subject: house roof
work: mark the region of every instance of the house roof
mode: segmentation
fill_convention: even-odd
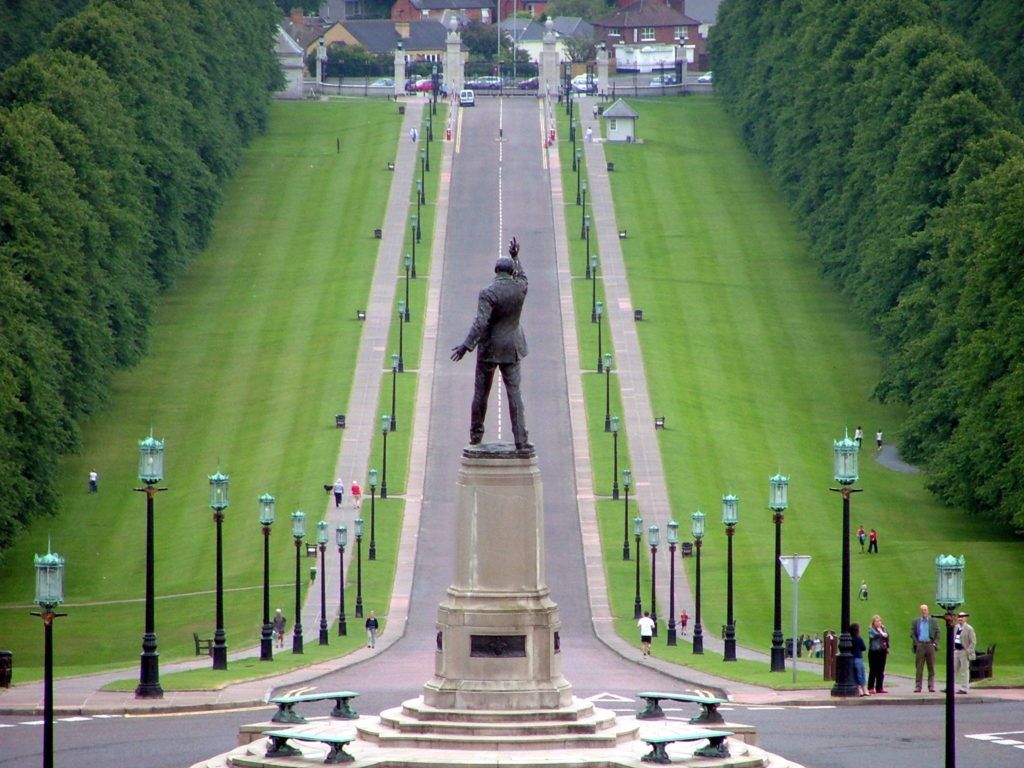
[[[662,0],[638,0],[638,1],[618,9],[613,13],[594,22],[594,27],[613,28],[684,26],[699,25],[699,21],[670,7]]]
[[[339,23],[367,50],[376,53],[389,53],[394,51],[398,42],[402,41],[403,49],[407,51],[436,50],[445,48],[446,31],[442,24],[436,20],[409,21],[409,36],[403,39],[396,29],[396,22],[389,19],[375,19],[371,20],[351,20]]]
[[[604,110],[602,114],[603,118],[614,118],[619,119],[626,118],[639,119],[639,114],[622,99],[617,99],[612,105]]]
[[[687,14],[702,23],[713,24],[716,22],[718,9],[722,0],[686,0],[685,6]]]
[[[275,41],[275,54],[278,56],[297,56],[301,57],[303,53],[303,48],[278,24],[278,30]]]
[[[545,24],[536,20],[517,18],[503,19],[500,24],[503,31],[513,36],[517,43],[542,41],[546,30]],[[582,37],[589,40],[593,38],[593,26],[579,17],[559,17],[552,20],[556,37]]]
[[[487,8],[494,9],[496,6],[496,0],[410,0],[410,3],[419,10],[436,11]]]
[[[291,38],[298,43],[303,50],[307,49],[309,45],[319,39],[334,24],[326,22],[318,17],[306,17],[303,24],[296,24],[289,19],[283,19],[280,25]]]

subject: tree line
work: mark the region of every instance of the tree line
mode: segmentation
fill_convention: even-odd
[[[1024,304],[1024,138],[1021,124],[1020,51],[1003,61],[1011,91],[964,39],[980,37],[970,23],[1003,24],[995,49],[1009,52],[1024,30],[1024,14],[1004,2],[953,3],[946,0],[724,0],[710,38],[716,86],[750,150],[766,165],[778,187],[786,194],[821,271],[851,297],[855,309],[880,338],[884,366],[874,394],[882,401],[906,403],[910,412],[897,437],[904,457],[927,468],[930,488],[945,502],[1024,531]]]
[[[272,2],[224,0],[95,0],[51,29],[47,42],[0,73],[0,470],[6,491],[0,495],[0,553],[32,519],[57,509],[57,457],[79,445],[78,420],[104,404],[112,371],[137,362],[145,351],[154,300],[206,242],[223,187],[239,160],[241,148],[266,126],[269,93],[279,87],[281,77],[273,50],[278,15]],[[15,4],[7,10],[20,20],[19,7],[33,13],[33,3]]]

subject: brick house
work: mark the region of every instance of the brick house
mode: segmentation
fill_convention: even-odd
[[[706,58],[705,48],[706,40],[700,36],[701,21],[685,15],[683,0],[671,4],[665,0],[620,0],[619,6],[610,14],[594,22],[594,38],[597,43],[605,42],[611,58],[619,58],[620,53],[632,53],[644,47],[660,48],[666,51],[666,56],[672,56],[675,49],[684,44],[694,46],[693,62],[697,65]]]

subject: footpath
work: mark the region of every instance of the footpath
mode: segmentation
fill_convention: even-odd
[[[138,668],[56,680],[54,710],[58,715],[137,714],[263,707],[274,691],[299,687],[308,681],[355,664],[385,651],[404,635],[411,582],[414,577],[416,531],[418,526],[426,442],[413,440],[401,558],[398,562],[386,629],[374,649],[362,648],[348,655],[275,676],[232,684],[216,691],[166,691],[162,700],[138,700],[133,693],[101,691],[107,683],[135,675]],[[606,298],[611,342],[627,421],[634,474],[645,481],[637,490],[652,521],[664,525],[671,515],[623,261],[603,145],[599,142],[583,143]],[[368,414],[365,425],[350,419],[339,454],[337,472],[342,478],[365,477],[380,379],[389,312],[393,301],[411,184],[416,165],[417,145],[399,140],[392,186],[356,369],[349,414]],[[555,221],[565,356],[572,420],[572,442],[592,621],[597,638],[627,661],[640,662],[638,648],[615,634],[597,538],[596,499],[583,407],[583,398],[568,258],[568,234],[557,144],[546,150]],[[641,662],[690,686],[726,690],[733,703],[754,705],[897,704],[943,704],[943,693],[915,694],[910,678],[886,675],[887,695],[833,700],[828,689],[777,690],[733,681],[660,660],[655,654]],[[0,690],[0,715],[38,715],[44,706],[42,681]],[[958,704],[997,699],[1024,701],[1023,689],[973,689],[970,695],[958,697]],[[443,258],[448,190],[442,189],[437,202],[434,249],[435,259]],[[421,122],[423,101],[408,98],[400,138]],[[208,657],[160,665],[162,674],[208,666]],[[318,620],[318,600],[312,589],[303,610],[303,626],[314,627]],[[437,284],[430,285],[434,314],[425,318],[425,342],[435,344]],[[601,132],[585,98],[580,99],[581,131]],[[454,142],[441,142],[442,187],[449,180]],[[769,664],[769,656],[738,645],[737,656]],[[722,640],[708,631],[703,640],[706,650],[722,653]],[[257,646],[230,652],[229,660],[258,656]],[[679,594],[690,595],[684,570],[676,571]],[[800,660],[799,669],[821,671],[820,664]],[[430,392],[430,380],[421,380],[419,392]],[[334,522],[333,504],[328,503],[328,520]],[[945,674],[939,661],[939,689]],[[419,399],[416,410],[430,407]],[[424,350],[423,361],[434,358]]]

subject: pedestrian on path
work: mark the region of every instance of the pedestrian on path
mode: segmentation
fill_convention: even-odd
[[[875,529],[871,528],[868,535],[869,544],[868,549],[868,553],[878,553],[878,535]]]
[[[859,449],[862,445],[864,434],[862,427],[858,425],[855,430],[854,438],[858,445]]]
[[[857,530],[856,535],[860,545],[860,549],[861,553],[865,553],[865,546],[867,535],[865,528],[861,524]]]
[[[374,648],[376,642],[379,625],[377,618],[375,616],[375,612],[371,610],[365,623],[365,627],[367,634],[368,644],[367,648]]]
[[[883,694],[888,692],[884,689],[884,675],[889,647],[889,634],[880,616],[876,614],[872,618],[868,633],[869,638],[868,647],[868,670],[867,687],[868,691],[877,694]]]
[[[94,469],[89,472],[88,479],[89,493],[98,493],[98,473]]]
[[[883,434],[881,429],[877,430],[875,435],[876,443],[876,450],[880,451],[882,447],[883,443]]]
[[[643,657],[650,656],[651,643],[655,626],[655,621],[651,619],[649,611],[645,611],[642,617],[638,620],[637,625],[640,631],[640,640]]]
[[[418,131],[416,127],[412,127],[410,130],[410,137],[412,142],[415,143],[418,141]]]
[[[345,486],[343,481],[339,476],[336,480],[333,486],[333,491],[335,503],[335,507],[337,508],[341,507]]]
[[[353,480],[350,491],[351,498],[354,511],[358,513],[361,503],[361,488],[357,481]]]
[[[284,635],[286,627],[286,619],[283,614],[282,609],[278,608],[272,621],[272,629],[275,642],[277,648],[283,648],[284,642]]]
[[[684,607],[680,615],[681,635],[685,636],[689,617],[687,612]]]
[[[938,623],[930,614],[928,604],[921,604],[920,609],[920,617],[915,619],[911,625],[911,635],[915,657],[915,692],[921,692],[924,666],[928,668],[928,688],[930,692],[935,692],[935,658],[939,643],[939,630]]]
[[[970,613],[960,612],[954,632],[955,680],[957,684],[957,693],[964,694],[969,693],[970,675],[970,661],[976,658],[975,648],[976,644],[976,634],[974,628],[965,621]]]
[[[585,133],[585,142],[590,143],[593,141],[593,128],[588,126]]]
[[[859,696],[867,696],[868,694],[866,687],[867,678],[863,656],[867,648],[864,640],[860,634],[860,628],[858,623],[852,623],[849,627],[849,634],[851,635],[853,660],[858,692]]]

